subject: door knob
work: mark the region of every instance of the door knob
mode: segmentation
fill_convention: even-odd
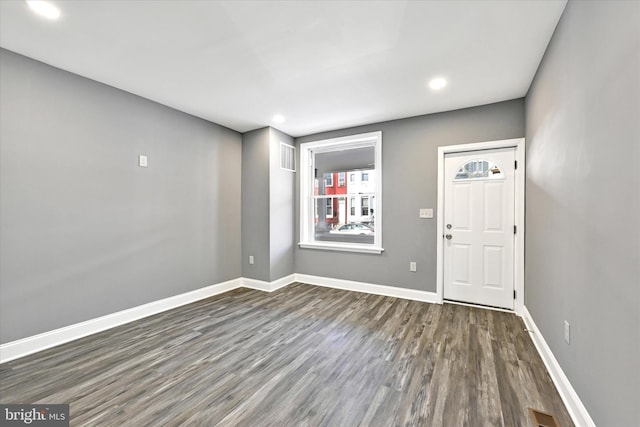
[[[450,234],[446,234],[445,237],[447,240],[451,240],[452,239],[452,235]]]

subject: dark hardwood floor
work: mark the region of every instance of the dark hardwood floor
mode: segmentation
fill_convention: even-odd
[[[273,293],[238,289],[1,365],[0,370],[0,402],[5,403],[70,403],[71,425],[112,426],[170,426],[174,425],[241,426],[533,426],[526,409],[532,407],[556,415],[563,427],[573,424],[520,319],[513,314],[455,305],[438,305],[299,284],[293,284]]]

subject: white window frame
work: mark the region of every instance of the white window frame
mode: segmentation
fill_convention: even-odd
[[[300,238],[299,247],[306,249],[314,249],[369,253],[379,254],[383,252],[382,241],[382,141],[382,131],[373,132],[304,143],[300,144]],[[316,241],[314,237],[315,220],[314,215],[314,189],[313,185],[315,176],[314,154],[335,151],[339,149],[345,149],[366,148],[367,147],[375,147],[375,170],[368,173],[374,173],[376,191],[370,203],[369,209],[374,209],[376,217],[376,226],[373,244],[352,243],[346,242]]]

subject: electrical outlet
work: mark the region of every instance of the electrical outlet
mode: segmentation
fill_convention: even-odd
[[[138,165],[141,167],[147,167],[148,165],[148,160],[146,155],[139,155],[138,161]]]
[[[254,264],[254,256],[249,256],[249,264],[252,265]]]
[[[410,262],[410,271],[412,272],[416,272],[417,270],[417,266],[416,262]]]
[[[564,339],[567,344],[570,344],[570,324],[569,322],[565,320],[564,323]]]

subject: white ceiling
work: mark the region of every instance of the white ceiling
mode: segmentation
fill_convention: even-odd
[[[32,14],[24,1],[0,1],[0,46],[63,69],[85,76],[242,132],[271,125],[293,136],[406,117],[456,109],[524,97],[567,1],[276,1],[131,1],[52,1],[62,10],[62,18],[54,23]],[[437,93],[426,86],[433,76],[445,76],[450,84]],[[273,114],[283,114],[287,120],[280,125],[271,122]]]

